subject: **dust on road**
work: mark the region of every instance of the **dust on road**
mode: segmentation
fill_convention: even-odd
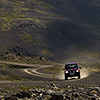
[[[84,68],[80,70],[81,78],[81,79],[85,78],[89,76],[89,70],[85,68]],[[65,78],[63,69],[58,75],[55,75],[56,78],[62,80],[66,79]],[[75,78],[77,78],[76,76]],[[71,79],[70,77],[69,79]],[[73,78],[73,77],[72,76],[72,78]]]

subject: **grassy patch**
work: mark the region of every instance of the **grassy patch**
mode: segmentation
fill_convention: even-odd
[[[49,69],[44,69],[44,71],[49,72],[55,73],[59,73],[61,71],[59,69],[55,68],[47,68]]]
[[[3,80],[9,80],[14,81],[12,80],[22,81],[26,81],[28,80],[18,76],[11,76],[7,75],[5,76],[0,76],[0,79]]]
[[[26,12],[25,14],[21,12],[26,11],[27,11],[27,12],[31,9],[20,6],[19,7],[17,6],[10,6],[12,7],[12,11],[11,9],[4,8],[0,8],[1,11],[0,12],[1,17],[0,15],[1,23],[1,25],[0,26],[3,32],[4,31],[8,31],[9,30],[14,26],[12,25],[17,23],[18,22],[16,21],[22,20],[20,21],[27,20],[33,20],[37,22],[37,19],[32,18],[28,17],[30,16],[26,17]],[[22,2],[18,1],[19,2],[16,1],[14,2],[10,2],[13,4],[24,4]],[[9,4],[10,5],[8,1],[7,6]],[[13,23],[15,20],[16,22],[16,23]],[[12,22],[13,24],[11,24]],[[28,14],[29,16],[29,13]]]
[[[61,71],[60,67],[62,66],[58,67],[60,66],[56,67],[53,67],[41,69],[42,72],[46,73],[57,74],[61,72]]]
[[[25,34],[20,34],[21,39],[25,41],[26,42],[30,43],[31,42],[35,44],[37,44],[37,43],[33,38],[32,36],[25,32],[23,33]]]
[[[95,58],[100,59],[100,53],[96,52],[92,54]]]
[[[94,91],[92,91],[89,93],[98,94],[98,92],[93,90]]]
[[[89,68],[89,72],[99,72],[100,70],[100,69],[96,68]]]
[[[35,21],[37,24],[37,22],[42,25],[44,24],[43,22],[45,21],[40,18],[44,17],[42,18],[47,18],[51,17],[59,19],[60,18],[62,18],[51,10],[53,9],[54,10],[55,8],[48,4],[42,1],[36,0],[33,1],[34,5],[36,5],[36,7],[34,9],[28,8],[25,6],[23,5],[27,2],[17,0],[13,1],[7,0],[2,0],[1,2],[0,0],[0,4],[7,5],[4,7],[0,8],[0,17],[1,21],[0,25],[1,24],[0,26],[2,31],[9,31],[12,27],[17,26],[18,26],[18,22],[20,21],[21,23],[25,21]],[[41,16],[36,13],[40,13],[44,15],[42,16]],[[38,19],[37,16],[37,14],[38,15]],[[49,17],[47,16],[50,15]]]
[[[4,68],[3,69],[4,71],[6,67],[9,68],[14,69],[14,67],[13,66],[9,64],[10,65],[6,64],[0,64],[0,67]]]
[[[49,60],[47,61],[42,61],[38,59],[40,58],[36,58],[36,59],[31,60],[33,61],[18,61],[10,60],[0,59],[2,61],[6,61],[11,62],[20,63],[33,64],[38,64],[45,65],[54,64],[55,62]],[[11,68],[10,66],[9,68]]]
[[[27,33],[23,33],[25,34],[20,34],[21,39],[25,41],[26,42],[33,42],[34,41],[32,36]]]
[[[100,32],[100,25],[85,25],[88,27],[93,29],[98,32]]]
[[[53,57],[54,55],[54,54],[46,50],[42,50],[41,53],[45,55],[48,55]]]
[[[33,10],[36,12],[39,13],[47,13],[43,11],[42,11],[37,8]]]
[[[2,93],[4,92],[0,92],[0,95],[4,94]]]
[[[37,70],[42,73],[52,74],[53,75],[58,74],[62,72],[62,65],[54,65],[56,66],[45,68],[40,69],[42,70]]]
[[[12,60],[0,59],[2,61],[14,62],[21,63],[30,63],[27,61],[18,61]]]
[[[26,4],[22,1],[17,1],[19,0],[13,1],[3,0],[1,1],[0,2],[2,4],[8,4],[19,5],[23,5]]]
[[[10,22],[14,20],[12,19],[15,19],[19,17],[18,13],[17,12],[13,13],[5,12],[1,12],[2,17],[1,15],[0,19],[4,19],[3,20],[1,23],[1,29],[4,31],[11,29],[13,27]]]
[[[35,3],[39,6],[43,7],[43,8],[48,10],[52,9],[56,9],[54,7],[42,1],[36,0],[35,1]]]
[[[9,1],[10,4],[19,5],[24,5],[26,3],[22,1],[16,1],[18,0],[10,2]]]
[[[21,86],[20,89],[21,91],[28,90],[34,87],[29,87]]]
[[[16,6],[15,11],[30,11],[31,9],[23,7],[19,7],[17,8]]]

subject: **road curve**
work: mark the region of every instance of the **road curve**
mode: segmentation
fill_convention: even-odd
[[[33,64],[19,63],[14,62],[0,61],[0,63],[4,64],[8,64],[13,65],[22,66],[27,67],[21,70],[31,75],[37,76],[45,78],[52,78],[53,76],[54,75],[40,73],[36,71],[42,68],[53,67],[55,65],[47,65]],[[30,68],[27,68],[28,67]]]
[[[23,72],[27,73],[27,74],[34,75],[34,76],[42,77],[42,78],[52,78],[52,79],[55,78],[55,79],[64,80],[64,74],[62,69],[62,72],[56,75],[52,75],[52,74],[45,74],[45,73],[41,73],[37,71],[42,69],[42,68],[54,67],[54,65],[39,65],[39,64],[26,64],[26,63],[7,62],[7,61],[0,61],[0,63],[2,63],[2,64],[10,64],[10,65],[24,66],[24,69],[21,69]],[[86,73],[86,71],[81,71],[82,75],[81,76],[82,76],[82,78],[84,78],[87,77],[90,74]],[[30,67],[28,68],[28,67]],[[26,68],[25,68],[26,67]],[[85,72],[85,73],[84,73]]]

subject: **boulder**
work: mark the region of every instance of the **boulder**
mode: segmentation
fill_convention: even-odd
[[[17,100],[19,99],[15,96],[11,96],[9,97],[5,97],[4,100]],[[1,98],[0,100],[2,100]]]
[[[26,91],[22,91],[22,92],[16,94],[15,96],[19,98],[23,98],[26,97],[30,98],[32,94],[30,92]]]
[[[63,95],[59,95],[53,94],[55,95],[51,95],[53,96],[49,99],[54,100],[64,100],[64,96]]]

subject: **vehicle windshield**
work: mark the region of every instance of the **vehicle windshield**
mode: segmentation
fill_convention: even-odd
[[[78,68],[78,64],[68,64],[70,65],[65,65],[65,69],[69,69]]]

